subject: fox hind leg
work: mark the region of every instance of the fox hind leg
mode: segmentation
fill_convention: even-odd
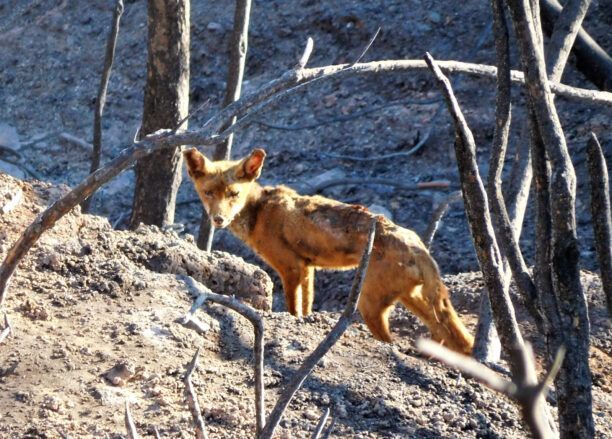
[[[277,270],[282,282],[285,295],[286,306],[290,314],[297,317],[301,317],[302,313],[302,274],[303,268],[298,265],[290,266],[283,270]]]

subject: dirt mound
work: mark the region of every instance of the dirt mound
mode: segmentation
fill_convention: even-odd
[[[62,433],[75,437],[121,437],[123,433],[123,403],[129,400],[139,433],[152,435],[155,426],[164,437],[191,437],[191,418],[183,399],[182,374],[196,348],[201,347],[201,366],[193,377],[210,433],[216,437],[252,437],[255,429],[252,360],[253,329],[248,322],[218,306],[209,306],[198,317],[212,328],[202,336],[176,322],[192,304],[185,287],[175,275],[186,267],[185,274],[194,274],[193,267],[210,257],[192,248],[191,240],[147,226],[133,232],[113,231],[105,218],[81,214],[77,207],[41,239],[17,271],[5,306],[16,332],[0,345],[0,437],[56,438]],[[350,437],[525,437],[516,407],[474,382],[418,357],[412,347],[416,337],[427,333],[414,317],[398,306],[391,320],[397,343],[392,346],[375,342],[363,324],[355,324],[318,366],[294,400],[279,430],[279,437],[309,437],[322,411],[329,406],[336,421],[335,435]],[[268,413],[287,379],[330,329],[338,317],[338,312],[319,312],[300,321],[284,313],[264,313],[266,332],[266,404]],[[585,283],[592,305],[595,415],[600,437],[610,435],[610,341],[601,286],[594,275],[585,273]],[[67,189],[37,182],[25,183],[0,174],[0,188],[12,193],[20,191],[23,198],[1,217],[0,257],[4,257],[10,244],[41,209]],[[470,329],[474,327],[482,281],[479,275],[469,273],[445,278]],[[245,265],[253,288],[270,288],[269,279],[258,268]],[[219,292],[229,292],[239,284],[231,278],[212,288]],[[234,256],[218,255],[224,263],[235,266]],[[335,288],[348,293],[349,283]],[[529,333],[532,326],[525,320],[522,325]]]

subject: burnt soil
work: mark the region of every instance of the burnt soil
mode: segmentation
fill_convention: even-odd
[[[204,349],[195,383],[212,437],[251,437],[254,432],[251,327],[239,317],[214,306],[200,316],[213,328],[202,337],[174,322],[190,307],[191,300],[175,277],[153,273],[103,246],[105,241],[126,239],[112,229],[125,230],[131,206],[133,171],[127,171],[100,190],[94,199],[92,216],[72,212],[32,250],[14,278],[6,306],[16,333],[0,345],[0,437],[59,437],[59,430],[73,437],[119,437],[123,434],[123,402],[129,399],[139,432],[152,435],[156,425],[163,437],[191,437],[190,416],[183,401],[181,373],[197,347]],[[266,184],[287,184],[299,189],[328,170],[357,178],[373,177],[412,183],[446,179],[452,186],[444,191],[407,191],[381,185],[340,186],[324,190],[324,194],[345,202],[386,207],[397,223],[423,234],[436,205],[459,184],[454,156],[452,124],[443,107],[436,118],[439,95],[427,73],[408,73],[317,82],[269,108],[235,137],[234,156],[245,155],[253,146],[263,146],[269,152],[261,181]],[[13,148],[42,182],[23,183],[2,175],[3,171],[31,181],[31,175],[0,161],[0,185],[23,188],[25,199],[16,209],[0,217],[0,258],[37,212],[87,175],[90,151],[59,139],[66,132],[91,142],[93,111],[112,6],[112,1],[70,2],[63,0],[0,3],[0,144]],[[426,333],[417,320],[399,307],[391,317],[397,343],[391,347],[374,341],[361,323],[350,328],[299,392],[281,425],[279,437],[309,437],[323,408],[330,407],[337,421],[333,435],[352,437],[524,437],[515,405],[471,381],[417,356],[413,340]],[[383,30],[363,60],[421,58],[426,50],[436,58],[493,64],[494,54],[489,10],[481,1],[464,1],[459,10],[453,2],[414,1],[330,2],[275,0],[253,7],[244,93],[249,93],[294,65],[309,35],[316,43],[310,66],[354,61],[379,26]],[[596,132],[610,162],[611,110],[556,98],[577,175],[577,217],[584,285],[591,305],[595,414],[599,437],[612,436],[611,343],[593,244],[585,154],[588,133]],[[266,313],[266,378],[268,411],[285,381],[337,320],[354,273],[319,273],[314,316],[299,322],[285,314],[281,289],[275,274],[228,233],[217,233],[215,248],[230,251],[266,269],[275,282],[274,313]],[[140,122],[146,63],[146,1],[126,1],[104,119],[104,162],[130,144]],[[210,98],[210,106],[188,122],[196,128],[216,111],[224,95],[227,47],[234,12],[226,2],[192,2],[191,108]],[[433,241],[432,252],[470,329],[474,328],[482,284],[461,202],[454,204]],[[457,96],[475,136],[482,175],[486,175],[494,122],[494,82],[458,76],[453,79]],[[202,209],[188,180],[180,188],[175,232],[146,229],[164,246],[196,234]],[[612,18],[603,1],[593,1],[585,26],[609,53],[612,49],[609,33]],[[364,162],[333,158],[334,154],[361,158],[408,150],[433,127],[429,140],[417,154],[404,158]],[[120,361],[129,361],[134,374],[124,387],[115,387],[103,375]],[[522,91],[516,89],[510,158],[524,122]],[[529,206],[521,245],[529,262],[533,259],[533,207]],[[570,64],[563,78],[566,84],[594,88]],[[542,341],[520,307],[521,326],[541,353]],[[376,111],[307,129],[296,128],[349,116],[378,106]]]

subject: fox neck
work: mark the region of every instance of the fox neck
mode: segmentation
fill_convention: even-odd
[[[263,192],[263,187],[256,182],[253,182],[246,201],[243,207],[229,226],[230,231],[243,241],[247,241],[251,233],[257,218],[258,213],[261,207],[261,200]]]

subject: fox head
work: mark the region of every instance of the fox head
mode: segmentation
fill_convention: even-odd
[[[245,158],[235,161],[210,161],[194,147],[183,152],[189,176],[193,181],[195,188],[214,227],[223,228],[229,225],[243,208],[246,203],[254,181],[260,176],[266,154],[263,149],[255,149]]]

